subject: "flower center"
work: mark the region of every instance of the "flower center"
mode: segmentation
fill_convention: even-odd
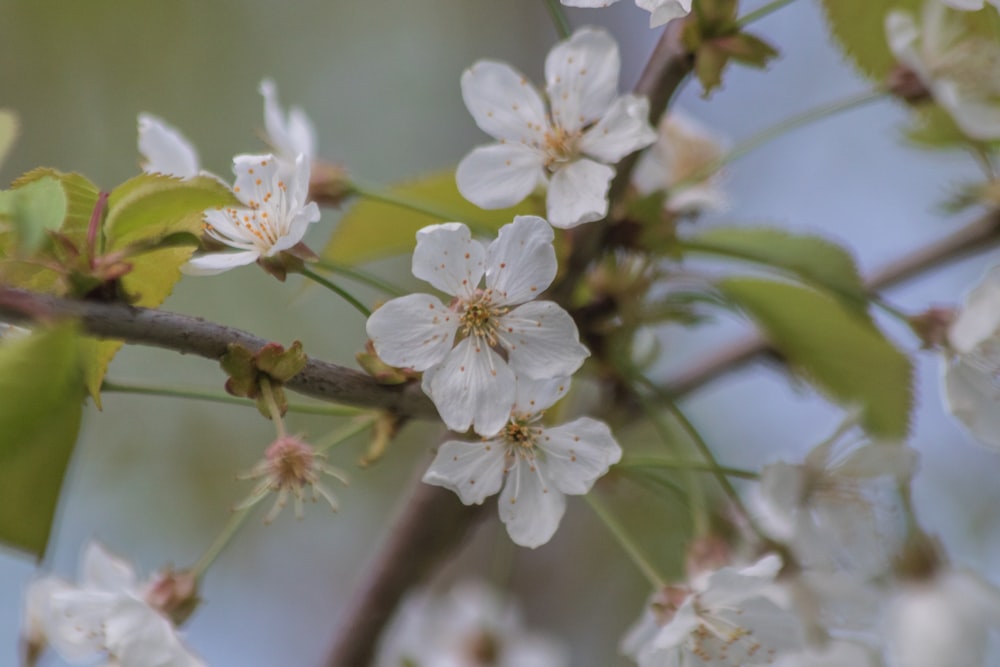
[[[991,41],[980,38],[969,38],[956,45],[931,65],[932,72],[938,77],[951,79],[959,86],[978,95],[1000,95],[1000,49]]]
[[[536,421],[540,415],[513,416],[500,435],[507,447],[508,455],[520,455],[531,458],[535,456],[536,443],[542,432],[541,428],[533,427],[532,423]]]
[[[284,437],[278,439],[269,446],[265,453],[265,458],[269,465],[271,477],[275,485],[279,488],[294,488],[315,483],[318,479],[315,451],[310,445],[295,437]]]
[[[492,301],[492,296],[489,290],[477,290],[476,295],[471,299],[461,303],[460,314],[460,334],[464,337],[472,336],[485,340],[489,346],[494,346],[498,344],[496,333],[499,318],[506,313],[508,309],[495,305]]]
[[[570,132],[557,125],[551,127],[545,132],[543,148],[547,157],[545,165],[551,172],[563,164],[577,158],[579,154],[577,144],[580,137],[580,132]]]

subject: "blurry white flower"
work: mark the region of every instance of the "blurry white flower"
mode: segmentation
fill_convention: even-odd
[[[724,567],[693,582],[690,587],[670,587],[653,595],[643,615],[622,641],[622,651],[643,667],[727,667],[773,663],[782,652],[801,649],[801,629],[794,614],[780,607],[765,595],[782,565],[778,556],[770,555],[745,568]]]
[[[868,647],[844,641],[835,641],[822,648],[817,648],[793,654],[787,654],[781,657],[774,663],[774,667],[880,667],[881,661],[877,655]]]
[[[276,255],[297,245],[302,239],[309,225],[319,220],[321,212],[315,203],[307,203],[310,169],[309,161],[301,156],[293,162],[287,162],[272,155],[241,155],[234,158],[233,169],[236,176],[233,192],[245,206],[207,210],[204,215],[206,236],[240,251],[207,253],[191,259],[181,270],[191,275],[210,275]]]
[[[889,45],[896,58],[917,76],[937,103],[949,112],[961,130],[973,139],[992,140],[1000,138],[1000,42],[968,33],[965,23],[966,15],[952,11],[939,0],[926,0],[919,26],[911,13],[895,10],[886,15],[886,29]]]
[[[73,588],[71,584],[56,576],[46,576],[31,582],[26,589],[24,597],[24,616],[21,631],[21,642],[25,657],[25,663],[30,666],[35,664],[50,642],[48,635],[51,615],[50,601],[54,593],[60,590]]]
[[[720,184],[721,172],[712,169],[722,158],[726,150],[724,141],[695,120],[678,111],[672,111],[663,116],[659,125],[658,140],[640,158],[633,176],[633,182],[640,194],[646,195],[659,190],[666,190],[665,208],[678,213],[695,212],[702,210],[724,210],[727,205],[726,195]]]
[[[889,664],[893,667],[981,667],[986,664],[985,659],[990,633],[1000,628],[1000,591],[993,584],[970,572],[944,568],[934,573],[930,578],[902,583],[888,604],[886,635]]]
[[[549,542],[565,511],[565,494],[580,495],[588,492],[597,478],[605,474],[611,465],[620,461],[622,452],[606,423],[584,417],[554,428],[540,425],[542,414],[565,394],[569,386],[569,378],[535,381],[518,378],[514,403],[506,426],[493,437],[477,442],[447,441],[441,447],[422,481],[454,490],[465,504],[480,504],[503,487],[499,502],[499,513],[512,540],[519,545],[533,548]]]
[[[183,646],[171,621],[147,601],[148,584],[141,584],[129,563],[112,555],[96,542],[89,542],[82,555],[78,584],[73,585],[48,576],[32,585],[27,594],[26,628],[30,632],[44,635],[50,646],[71,664],[89,664],[100,655],[106,655],[117,667],[202,667],[204,663]]]
[[[142,170],[148,173],[159,173],[184,179],[193,178],[200,173],[200,161],[195,148],[177,129],[156,116],[142,112],[138,117],[138,149],[144,160]]]
[[[17,339],[29,335],[32,330],[0,321],[0,341]]]
[[[650,28],[662,25],[675,18],[685,16],[690,13],[692,6],[692,0],[636,0],[636,5],[640,8],[650,12]],[[563,5],[574,7],[595,8],[607,7],[619,0],[561,0]]]
[[[483,584],[469,582],[455,587],[446,594],[437,596],[424,592],[412,595],[404,601],[382,640],[375,663],[376,667],[569,667],[569,655],[565,647],[546,637],[526,631],[516,607]]]
[[[616,170],[610,166],[629,154],[654,142],[656,134],[648,122],[649,107],[647,99],[632,95],[618,96],[617,87],[621,59],[615,40],[603,30],[585,27],[554,47],[546,59],[545,68],[549,110],[536,88],[519,72],[504,63],[480,60],[463,74],[461,82],[463,98],[478,126],[500,142],[478,147],[462,160],[455,175],[461,195],[482,208],[495,209],[515,205],[542,184],[548,184],[547,217],[551,225],[566,228],[603,218],[608,210],[607,192]]]
[[[965,11],[974,11],[983,9],[985,6],[985,0],[941,0],[944,4],[954,9]],[[989,0],[990,4],[1000,8],[1000,0]]]
[[[449,428],[461,432],[473,426],[480,435],[493,436],[507,423],[515,396],[515,374],[535,380],[572,375],[590,353],[580,343],[576,325],[568,313],[552,301],[532,301],[553,282],[557,268],[551,227],[541,218],[520,215],[499,230],[498,238],[487,247],[472,238],[467,226],[455,222],[429,226],[419,230],[411,267],[414,275],[455,298],[448,306],[432,295],[412,294],[389,301],[369,317],[367,331],[379,356],[388,364],[424,371],[423,386]],[[485,274],[485,289],[478,286]]]
[[[897,482],[908,480],[915,471],[917,456],[915,450],[900,444],[870,443],[846,424],[831,437],[810,450],[801,466],[781,462],[765,466],[761,473],[758,498],[761,524],[773,537],[788,544],[799,560],[809,567],[845,569],[873,575],[883,571],[889,564],[905,533],[905,522],[898,511]]]
[[[959,419],[979,442],[991,448],[1000,449],[1000,267],[994,267],[988,271],[977,285],[967,294],[964,305],[948,330],[948,348],[943,363],[943,396],[946,407]]]
[[[264,99],[264,115],[267,142],[279,157],[289,162],[295,162],[300,155],[305,156],[306,162],[310,163],[315,159],[317,151],[317,142],[315,130],[310,120],[303,110],[297,107],[291,107],[286,115],[278,101],[276,84],[271,80],[265,79],[260,83],[259,90]]]

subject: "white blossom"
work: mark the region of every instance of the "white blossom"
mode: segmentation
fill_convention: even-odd
[[[974,140],[1000,140],[1000,43],[983,36],[970,34],[965,23],[965,15],[951,10],[939,0],[926,0],[919,25],[912,14],[899,10],[892,11],[886,17],[886,29],[889,45],[896,58],[917,76],[938,104],[947,110],[961,130]]]
[[[907,582],[901,585],[889,602],[886,617],[886,634],[889,664],[893,667],[982,667],[985,663],[990,634],[1000,628],[1000,590],[991,583],[970,572],[945,568],[934,573],[930,578]]]
[[[259,90],[264,99],[264,117],[267,142],[275,153],[281,158],[289,162],[295,162],[301,154],[310,163],[315,159],[317,151],[317,141],[315,129],[309,118],[301,108],[292,106],[286,114],[282,109],[278,100],[276,84],[271,80],[266,78],[260,83]]]
[[[882,663],[878,657],[869,647],[845,641],[834,641],[824,647],[811,649],[799,653],[783,655],[774,663],[774,667],[880,667]]]
[[[692,0],[636,0],[636,5],[640,8],[650,12],[650,27],[656,27],[664,24],[674,19],[688,15],[692,8]],[[619,0],[560,0],[564,6],[590,8],[602,8],[613,4]]]
[[[96,542],[89,542],[82,555],[78,582],[74,585],[52,577],[46,577],[31,585],[26,598],[26,629],[36,637],[44,636],[50,646],[71,664],[88,664],[101,655],[107,656],[113,665],[120,667],[203,667],[204,663],[186,649],[181,642],[171,621],[146,600],[147,584],[140,583],[131,564],[112,555]]]
[[[985,446],[1000,450],[1000,358],[1000,267],[994,267],[988,271],[980,282],[967,294],[964,305],[948,329],[948,345],[943,362],[943,396],[946,407],[959,419],[976,439]]]
[[[513,407],[506,425],[492,437],[476,442],[448,441],[441,445],[433,462],[423,478],[424,482],[448,488],[455,492],[465,504],[480,504],[488,497],[500,491],[499,513],[512,540],[519,545],[533,548],[547,543],[555,532],[565,511],[565,494],[582,495],[621,458],[622,451],[605,423],[586,417],[577,419],[561,426],[549,427],[540,424],[544,412],[566,394],[569,386],[569,378],[534,381],[519,378]]]
[[[745,568],[724,567],[684,587],[670,587],[653,595],[642,616],[632,627],[622,643],[622,651],[643,667],[732,667],[773,663],[782,652],[797,650],[802,646],[801,629],[793,613],[779,606],[766,594],[781,566],[778,556],[770,555]]]
[[[604,218],[608,209],[607,192],[616,170],[611,166],[627,155],[654,142],[656,135],[648,120],[648,99],[631,95],[618,96],[617,87],[620,65],[618,46],[608,32],[584,27],[553,48],[546,58],[545,68],[548,109],[540,93],[521,73],[504,63],[480,60],[463,74],[461,82],[463,98],[478,127],[500,142],[475,148],[459,165],[455,176],[460,191],[468,200],[485,209],[511,207],[532,193],[539,185],[547,185],[547,218],[552,225],[565,228]]]
[[[944,4],[954,9],[964,11],[975,11],[983,9],[985,6],[985,0],[941,0]],[[1000,0],[989,0],[990,3],[1000,9]]]
[[[388,364],[424,371],[423,386],[449,428],[462,432],[473,426],[480,435],[493,436],[506,424],[515,396],[515,374],[534,380],[573,374],[590,353],[580,344],[577,328],[569,314],[554,302],[533,300],[550,285],[557,271],[552,228],[541,218],[520,215],[499,230],[498,238],[487,247],[473,239],[467,226],[455,222],[429,226],[419,231],[412,261],[413,274],[454,298],[449,305],[428,294],[413,294],[388,301],[369,318],[366,329],[379,356]],[[479,286],[485,275],[485,289]]]
[[[211,275],[264,258],[269,258],[298,244],[302,239],[309,225],[319,220],[320,212],[315,202],[307,203],[310,163],[301,155],[293,162],[287,162],[273,155],[241,155],[234,158],[233,169],[236,176],[233,191],[243,205],[207,210],[204,215],[206,236],[239,252],[214,252],[195,257],[182,267],[184,272],[193,275]]]
[[[640,194],[646,195],[656,191],[665,190],[667,194],[664,205],[668,210],[679,213],[696,212],[702,210],[724,210],[727,206],[727,197],[721,186],[721,174],[716,167],[726,151],[726,143],[700,123],[679,111],[674,110],[663,116],[658,127],[658,140],[641,156],[633,175],[633,182]]]
[[[142,169],[148,173],[159,173],[184,179],[193,178],[200,174],[200,161],[196,149],[177,129],[156,116],[143,113],[138,116],[138,149],[143,158]]]
[[[569,653],[564,646],[547,637],[527,630],[516,607],[484,584],[476,582],[466,582],[439,596],[425,590],[411,595],[403,602],[381,641],[375,663],[377,667],[569,667]]]

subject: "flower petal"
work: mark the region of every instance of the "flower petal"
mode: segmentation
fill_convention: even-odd
[[[552,228],[544,219],[534,216],[516,216],[514,221],[500,228],[497,239],[487,247],[486,270],[486,285],[498,298],[496,302],[503,305],[517,304],[534,299],[550,285],[557,272],[557,262],[553,245],[554,234]]]
[[[654,28],[664,24],[671,20],[685,16],[690,13],[692,6],[692,0],[636,0],[636,5],[641,8],[651,13],[649,27]]]
[[[619,0],[561,0],[561,3],[565,6],[587,8],[605,8],[617,2]]]
[[[608,209],[607,195],[615,170],[611,167],[586,159],[580,159],[562,166],[553,176],[550,181],[547,199],[547,214],[549,222],[555,227],[570,228],[588,222],[599,220],[606,216]]]
[[[506,526],[512,541],[521,546],[535,548],[548,542],[554,534],[565,511],[565,496],[544,478],[539,467],[530,461],[519,458],[507,475],[507,480],[498,502],[500,518]]]
[[[435,368],[430,381],[425,386],[429,388],[429,394],[445,423],[452,431],[463,432],[473,425],[478,434],[488,437],[496,435],[508,421],[515,391],[514,373],[499,355],[487,346],[481,344],[474,338],[465,338],[448,354],[443,363]]]
[[[277,239],[265,255],[273,256],[282,251],[291,248],[301,242],[310,225],[320,220],[321,214],[318,206],[315,202],[311,202],[303,208],[292,213],[289,220],[286,233]]]
[[[282,180],[278,173],[282,171],[282,161],[277,159],[273,154],[235,155],[232,167],[235,177],[233,191],[240,200],[250,208],[259,208],[263,201],[266,194],[276,188],[278,182]]]
[[[658,135],[649,122],[649,103],[647,98],[633,95],[627,95],[616,99],[608,111],[596,124],[582,135],[579,147],[585,154],[607,163],[616,163],[629,154],[654,143]]]
[[[482,504],[486,498],[497,493],[500,489],[503,480],[505,457],[502,441],[487,440],[479,442],[448,441],[441,445],[433,462],[423,477],[425,483],[445,487],[455,492],[465,505]]]
[[[499,318],[497,335],[504,348],[508,350],[510,363],[516,374],[532,379],[542,379],[572,375],[589,355],[589,351],[579,341],[579,335],[575,323],[570,315],[556,303],[548,301],[534,301],[518,306],[505,316]]]
[[[946,407],[969,431],[981,444],[1000,451],[1000,410],[996,409],[1000,401],[1000,389],[990,369],[974,363],[972,359],[959,356],[953,361],[943,360],[943,396]]]
[[[442,361],[451,349],[459,324],[459,318],[437,298],[426,294],[411,294],[388,301],[373,313],[366,322],[366,331],[382,360],[391,365],[423,371]]]
[[[557,427],[545,429],[537,446],[545,452],[545,468],[553,484],[563,493],[579,495],[587,493],[597,479],[607,473],[610,466],[621,459],[622,451],[605,422],[584,417]]]
[[[195,276],[216,275],[234,267],[246,265],[253,263],[261,256],[258,250],[248,250],[243,252],[227,252],[211,253],[192,258],[180,268],[183,274]]]
[[[426,226],[417,232],[417,243],[412,259],[412,271],[414,275],[449,295],[464,297],[471,296],[477,288],[485,270],[485,250],[482,244],[471,239],[471,232],[465,224],[455,222]]]
[[[545,178],[543,168],[544,157],[539,151],[518,143],[503,143],[477,147],[462,159],[456,170],[456,183],[462,196],[483,209],[499,209],[515,205],[532,193]]]
[[[49,621],[46,628],[48,640],[56,651],[69,662],[76,663],[87,662],[98,656],[103,651],[104,625],[116,606],[122,598],[122,594],[99,590],[90,590],[71,587],[65,587],[54,592],[50,598]]]
[[[268,143],[278,153],[290,160],[294,160],[302,154],[310,163],[315,156],[317,143],[315,130],[307,115],[300,108],[292,107],[286,117],[278,101],[275,83],[270,79],[264,79],[258,89],[264,100],[264,117]]]
[[[461,79],[462,95],[466,105],[480,129],[497,139],[515,143],[525,143],[536,146],[542,144],[548,124],[543,100],[533,85],[519,72],[505,63],[486,60],[481,60],[465,71]]]
[[[575,132],[584,126],[597,121],[606,113],[617,95],[617,87],[621,64],[617,43],[605,30],[593,28],[583,28],[576,31],[571,38],[556,45],[547,56],[545,66],[547,89],[554,124],[570,132]]]
[[[117,605],[105,624],[105,645],[120,667],[202,667],[204,663],[187,651],[179,639],[171,622],[140,600],[126,597]]]
[[[148,173],[159,173],[185,179],[197,176],[200,168],[198,155],[194,147],[177,129],[155,116],[143,113],[138,115],[138,148],[145,161],[142,169]]]
[[[512,412],[522,415],[533,415],[538,414],[548,409],[564,396],[568,392],[570,385],[570,377],[558,377],[550,379],[533,380],[522,376],[517,378],[514,407]]]
[[[79,582],[83,588],[123,593],[135,591],[137,587],[137,578],[134,568],[125,560],[112,554],[98,542],[90,540],[85,547],[81,559]]]

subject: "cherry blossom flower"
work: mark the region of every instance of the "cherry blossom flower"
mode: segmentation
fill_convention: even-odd
[[[277,155],[288,162],[294,162],[302,154],[310,164],[315,158],[317,151],[317,140],[314,126],[303,110],[292,106],[286,114],[282,109],[278,100],[276,84],[270,79],[264,79],[258,89],[264,100],[264,116],[267,142]]]
[[[138,141],[139,151],[144,159],[142,170],[148,173],[159,173],[184,179],[193,178],[199,175],[201,167],[199,157],[195,148],[177,129],[156,116],[143,113],[138,115]]]
[[[116,667],[203,667],[204,663],[187,650],[180,640],[172,622],[148,600],[149,585],[140,583],[131,564],[111,554],[95,541],[84,548],[78,584],[74,585],[52,577],[43,578],[30,586],[27,597],[26,627],[35,637],[44,636],[50,646],[71,664],[89,664],[104,653]]]
[[[270,155],[241,155],[234,158],[233,169],[236,176],[233,192],[244,205],[205,211],[205,233],[209,237],[239,252],[214,252],[195,257],[182,267],[184,272],[191,275],[209,275],[271,257],[300,243],[309,225],[319,220],[321,214],[315,202],[307,203],[310,168],[308,160],[301,156],[293,162],[287,162]]]
[[[672,111],[663,117],[659,124],[658,139],[641,157],[633,175],[633,182],[639,192],[644,195],[661,190],[666,190],[665,208],[676,213],[691,213],[703,210],[724,210],[727,205],[727,198],[720,184],[720,173],[715,167],[724,155],[725,143],[697,121],[678,111]]]
[[[520,215],[499,230],[498,238],[487,247],[472,239],[469,228],[457,222],[428,226],[419,231],[412,262],[413,275],[455,298],[447,306],[430,294],[413,294],[388,301],[369,318],[366,329],[380,358],[390,365],[424,371],[423,385],[449,429],[461,432],[473,426],[479,435],[494,436],[507,422],[515,396],[515,374],[532,380],[572,375],[590,353],[579,342],[577,327],[568,313],[552,301],[532,301],[553,282],[557,268],[551,227],[541,218]],[[485,289],[478,286],[485,275]]]
[[[692,8],[692,0],[636,0],[636,5],[640,8],[650,12],[650,28],[656,27],[664,24],[674,19],[688,15]],[[574,7],[593,8],[602,8],[613,4],[619,0],[561,0],[563,5]]]
[[[939,0],[926,0],[919,25],[911,14],[896,9],[886,16],[886,30],[890,48],[898,61],[916,75],[936,102],[947,110],[961,130],[973,139],[992,140],[1000,138],[1000,44],[986,37],[970,34],[964,24],[964,16],[948,8]]]
[[[478,442],[448,441],[441,445],[433,462],[423,478],[423,482],[448,488],[455,492],[465,504],[480,504],[503,487],[499,501],[499,513],[512,540],[519,545],[534,548],[548,542],[556,530],[565,511],[565,494],[582,495],[621,458],[622,452],[606,423],[584,417],[554,428],[540,424],[543,413],[565,394],[569,386],[569,378],[534,381],[518,378],[514,404],[505,427],[493,436]]]
[[[779,606],[765,595],[781,567],[780,558],[770,554],[747,568],[724,567],[696,580],[689,586],[671,586],[654,594],[642,616],[622,641],[622,651],[643,667],[731,667],[773,663],[782,652],[797,650],[802,646],[801,629],[793,613]]]
[[[847,423],[832,436],[812,449],[800,466],[781,462],[765,466],[762,470],[758,497],[761,523],[772,536],[788,544],[797,558],[810,567],[845,569],[871,575],[878,574],[888,566],[905,533],[905,526],[896,495],[897,484],[910,478],[915,471],[917,455],[915,451],[901,444],[867,442],[852,429],[853,423]]]
[[[946,406],[953,415],[958,418],[976,439],[985,446],[1000,450],[1000,364],[1000,267],[994,267],[986,273],[982,280],[966,296],[964,305],[948,329],[947,338],[948,343],[943,362],[943,397]]]
[[[434,595],[425,590],[410,596],[402,604],[381,642],[375,662],[375,667],[568,667],[570,663],[567,649],[548,637],[530,632],[525,627],[517,608],[483,583],[467,582],[454,587],[445,594]]]
[[[480,129],[500,141],[474,149],[458,166],[455,179],[463,196],[484,209],[509,207],[523,200],[540,185],[547,185],[547,218],[552,225],[565,228],[604,218],[608,209],[607,193],[615,171],[612,164],[655,141],[656,135],[648,121],[648,100],[637,96],[616,94],[621,61],[615,40],[603,30],[583,27],[551,50],[545,64],[549,110],[539,92],[521,73],[504,63],[480,60],[463,74],[461,84],[464,101]]]

